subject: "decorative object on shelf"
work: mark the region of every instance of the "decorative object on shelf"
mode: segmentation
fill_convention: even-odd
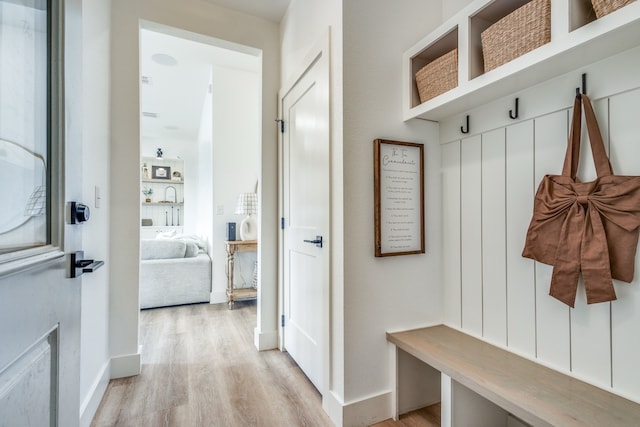
[[[235,213],[241,215],[246,215],[240,226],[240,240],[244,241],[257,239],[257,222],[255,216],[257,213],[257,193],[241,193],[238,197],[237,205]]]
[[[636,0],[591,0],[597,18],[600,18],[617,10],[625,6],[634,2]]]
[[[425,253],[424,222],[424,149],[422,144],[375,139],[374,144],[374,211],[375,233],[375,257]],[[321,240],[317,243],[322,244]]]
[[[454,88],[458,85],[458,50],[457,48],[435,59],[420,69],[416,74],[416,83],[421,103],[422,103]]]
[[[161,148],[157,148],[156,157],[157,160],[162,160],[163,158],[163,150]]]
[[[142,169],[142,179],[150,179],[150,175],[148,165],[147,167],[147,163],[144,163]]]
[[[182,174],[180,171],[176,170],[174,170],[172,174],[172,180],[177,181],[182,181]]]
[[[591,103],[586,94],[579,94],[575,97],[572,122],[563,169],[561,175],[546,175],[541,182],[535,195],[534,212],[527,233],[523,256],[553,266],[550,288],[550,295],[569,306],[574,307],[580,273],[582,273],[588,304],[615,300],[616,296],[611,278],[631,283],[634,273],[635,255],[640,229],[640,176],[615,176],[605,150],[601,135]],[[587,127],[597,178],[590,182],[582,182],[576,177],[579,163],[582,106],[584,106]]]
[[[167,186],[165,189],[165,199],[164,201],[168,203],[176,203],[177,201],[176,192],[176,188],[172,186]]]
[[[150,203],[151,201],[151,196],[153,193],[153,189],[149,187],[144,187],[142,190],[142,192],[145,197],[145,201],[146,203]]]
[[[141,221],[141,226],[152,226],[153,224],[153,220],[150,218],[142,218]]]
[[[171,168],[168,166],[152,166],[152,179],[158,179],[169,180],[171,177]]]
[[[484,63],[484,71],[487,72],[551,41],[551,9],[550,0],[532,0],[501,19],[481,33]]]

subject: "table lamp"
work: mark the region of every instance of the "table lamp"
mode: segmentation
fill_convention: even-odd
[[[235,213],[242,215],[247,215],[240,225],[240,238],[242,241],[253,240],[257,240],[257,222],[255,216],[257,213],[257,193],[241,193],[238,197],[237,207]]]

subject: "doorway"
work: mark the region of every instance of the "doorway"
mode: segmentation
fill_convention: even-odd
[[[254,192],[260,175],[262,60],[260,50],[153,23],[143,22],[140,32],[140,107],[141,238],[146,241],[159,238],[185,240],[198,246],[198,251],[206,253],[210,261],[209,295],[203,295],[202,283],[196,284],[196,294],[190,293],[190,300],[156,301],[145,307],[201,302],[226,303],[227,276],[225,268],[226,223],[241,223],[244,216],[236,213],[239,195]],[[235,274],[237,287],[251,286],[256,262],[256,253],[244,253],[237,256]],[[145,268],[141,263],[141,306],[145,308],[144,294]],[[192,279],[189,273],[170,270],[180,277]],[[173,259],[166,263],[179,270],[179,264]],[[146,247],[141,244],[143,255]]]

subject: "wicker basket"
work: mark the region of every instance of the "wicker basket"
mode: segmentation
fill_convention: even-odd
[[[421,103],[422,103],[458,86],[458,52],[457,48],[437,58],[419,70],[416,74],[416,82]]]
[[[489,71],[549,42],[551,37],[550,20],[550,0],[532,0],[503,18],[485,30],[481,34],[485,72]]]
[[[612,12],[635,1],[636,0],[591,0],[594,10],[598,19]]]

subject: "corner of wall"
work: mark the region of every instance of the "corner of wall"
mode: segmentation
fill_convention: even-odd
[[[254,344],[257,350],[260,351],[269,350],[278,348],[279,341],[279,337],[278,330],[268,331],[260,331],[259,328],[254,328]]]
[[[134,354],[114,357],[111,360],[111,370],[110,368],[111,379],[133,376],[140,374],[141,370],[141,347],[139,347],[138,352]]]
[[[392,391],[388,391],[346,404],[341,401],[334,393],[330,391],[323,398],[323,408],[337,427],[348,426],[368,426],[393,417],[393,403],[394,395]]]

